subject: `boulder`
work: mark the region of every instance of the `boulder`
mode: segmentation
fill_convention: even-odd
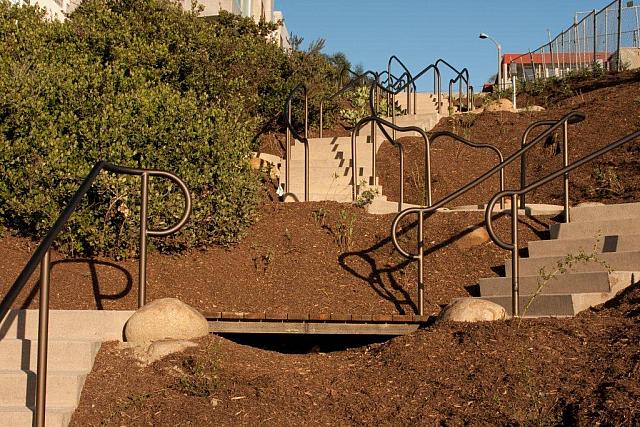
[[[508,99],[502,98],[495,101],[491,102],[485,106],[484,111],[490,112],[494,112],[505,111],[514,112],[513,105],[512,101]]]
[[[149,303],[137,311],[130,317],[125,326],[125,339],[129,342],[145,342],[169,339],[178,340],[188,340],[208,335],[208,322],[201,313],[188,305],[175,298],[164,298]]]
[[[439,316],[439,320],[443,321],[466,322],[493,321],[498,320],[502,320],[506,318],[506,310],[501,306],[493,302],[477,298],[461,298],[448,305]]]
[[[490,237],[488,233],[484,227],[477,227],[468,232],[463,235],[457,240],[455,242],[456,247],[462,250],[466,250],[486,243],[490,241]]]

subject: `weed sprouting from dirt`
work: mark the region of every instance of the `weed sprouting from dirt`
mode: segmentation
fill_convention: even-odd
[[[319,209],[312,211],[312,216],[316,225],[317,225],[324,228],[325,224],[327,213],[325,209],[323,208],[319,208]]]
[[[591,252],[587,253],[581,250],[576,253],[570,253],[559,259],[549,272],[546,266],[541,267],[538,272],[536,283],[536,289],[525,306],[518,320],[518,327],[520,327],[522,321],[533,302],[542,292],[551,280],[558,276],[569,272],[578,264],[597,263],[601,265],[610,273],[612,269],[606,262],[599,257],[598,249],[600,240],[599,234],[596,239]]]
[[[213,359],[211,355],[208,355],[203,359],[190,356],[183,360],[182,365],[183,375],[181,375],[173,386],[174,389],[187,395],[198,397],[209,397],[216,391],[218,384],[218,363]]]
[[[592,178],[595,180],[596,186],[589,191],[594,195],[599,195],[604,196],[612,194],[615,195],[623,195],[625,188],[614,168],[610,166],[595,166],[592,171]]]
[[[337,243],[341,250],[346,251],[351,249],[352,243],[354,224],[357,218],[355,214],[348,212],[344,210],[341,210],[339,215],[340,215],[335,231],[335,238]]]

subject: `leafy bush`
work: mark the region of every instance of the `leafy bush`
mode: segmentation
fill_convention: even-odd
[[[203,20],[165,0],[86,0],[64,23],[43,21],[41,11],[32,7],[17,7],[4,0],[0,4],[0,162],[0,222],[27,235],[42,237],[94,164],[101,159],[125,166],[170,170],[184,180],[194,196],[193,215],[186,230],[171,239],[152,239],[157,245],[169,249],[233,242],[254,218],[257,183],[246,161],[257,128],[280,110],[287,93],[286,79],[292,71],[286,54],[264,38],[270,27],[242,18],[223,15],[216,21]],[[129,256],[137,252],[139,178],[102,174],[56,244],[66,253]],[[153,179],[149,195],[151,228],[169,227],[181,213],[182,201],[178,190],[160,179]]]

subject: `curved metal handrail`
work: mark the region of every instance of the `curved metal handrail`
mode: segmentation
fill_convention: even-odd
[[[191,214],[192,199],[186,184],[174,174],[158,170],[128,168],[102,161],[95,164],[65,208],[41,242],[13,284],[0,303],[0,324],[4,320],[16,299],[23,289],[38,264],[41,264],[38,341],[38,348],[35,423],[38,426],[44,426],[46,394],[49,298],[50,268],[50,249],[55,239],[63,229],[69,219],[91,187],[96,178],[102,170],[118,174],[141,176],[140,249],[138,307],[145,304],[146,274],[146,242],[148,236],[165,236],[175,233],[183,227]],[[166,178],[178,185],[185,198],[185,204],[182,218],[174,226],[160,230],[147,229],[148,177],[155,176]]]
[[[468,77],[468,71],[465,67],[457,76],[449,81],[449,102],[452,106],[452,85],[459,81],[459,99],[460,110],[462,110],[462,83],[464,82],[466,86],[467,98],[467,111],[471,111],[473,107],[473,102],[472,98],[471,93],[473,93],[473,87],[469,84]],[[463,74],[466,72],[466,79]]]
[[[398,252],[407,258],[419,261],[419,269],[418,285],[420,297],[419,305],[420,309],[420,314],[423,314],[423,278],[424,274],[423,267],[424,243],[422,237],[422,227],[425,214],[431,215],[439,208],[454,200],[483,182],[514,161],[524,153],[532,148],[561,126],[567,121],[571,119],[577,120],[586,117],[584,113],[579,111],[572,111],[561,118],[557,123],[546,130],[528,144],[512,154],[506,159],[483,174],[467,184],[428,207],[416,207],[404,209],[396,215],[391,227],[391,237],[395,247]],[[400,221],[409,214],[417,214],[419,218],[419,235],[417,243],[418,253],[413,254],[405,250],[399,243],[397,239],[397,228]]]
[[[445,60],[441,58],[437,59],[434,64],[437,68],[440,63],[445,65],[457,75],[451,80],[457,81],[460,76],[464,74],[463,79],[467,86],[468,97],[469,95],[469,73],[466,67],[461,70],[459,70],[453,66]],[[449,100],[450,106],[452,101],[451,90],[451,86],[452,84],[450,80],[449,95]],[[442,90],[441,85],[438,90],[440,91]],[[460,95],[461,93],[461,87],[460,89]],[[471,91],[473,90],[471,87]]]
[[[398,210],[402,211],[404,200],[404,149],[402,144],[389,136],[384,129],[385,126],[399,132],[409,132],[414,131],[420,133],[425,143],[425,181],[426,185],[424,198],[427,206],[431,206],[431,185],[430,162],[430,144],[429,139],[426,133],[422,128],[415,126],[408,126],[406,127],[398,126],[377,116],[370,116],[360,120],[356,125],[352,132],[351,138],[352,162],[352,198],[354,202],[357,197],[357,183],[356,179],[357,169],[357,152],[355,139],[360,129],[366,124],[370,122],[377,123],[386,135],[391,144],[399,148],[400,156],[400,197],[398,203]],[[373,143],[372,150],[372,175],[375,179],[375,171],[376,153],[377,147]]]
[[[399,87],[394,90],[390,90],[390,88],[383,86],[377,80],[375,86],[390,93],[394,96],[398,94],[404,90],[408,86],[416,81],[429,71],[433,69],[435,78],[439,83],[441,77],[438,69],[434,64],[430,64],[409,80]],[[377,115],[374,108],[373,101],[373,89],[370,94],[370,108],[373,115]],[[440,91],[437,92],[438,100],[438,114],[441,110],[441,95]],[[378,75],[380,76],[386,72],[384,72]],[[392,109],[393,113],[396,109]]]
[[[481,143],[476,143],[456,134],[449,131],[439,131],[431,134],[430,141],[432,146],[440,137],[449,137],[463,143],[468,146],[473,148],[488,149],[492,150],[498,157],[498,164],[502,163],[504,160],[503,154],[501,152],[497,147],[491,144]],[[500,191],[504,191],[504,169],[500,169],[499,176],[500,174],[500,181],[499,185]],[[504,202],[505,201],[501,200],[500,208],[504,210]]]
[[[565,123],[563,131],[563,166],[568,166],[568,125],[581,122],[584,118],[574,117]],[[521,147],[527,144],[528,135],[535,129],[542,126],[552,126],[558,122],[554,120],[540,120],[529,125],[523,134],[521,142]],[[526,173],[527,167],[526,158],[526,154],[521,155],[520,170],[520,188],[524,188],[526,185]],[[569,193],[568,176],[566,176],[564,184],[564,196],[565,218],[568,223],[569,220]],[[520,199],[520,208],[525,210],[526,202],[524,193]]]
[[[417,90],[416,85],[409,70],[406,66],[396,55],[392,55],[388,61],[388,65],[387,69],[390,74],[391,69],[391,65],[394,60],[404,69],[404,73],[407,77],[407,82],[411,82],[411,85],[407,85],[407,114],[411,114],[411,107],[410,103],[411,95],[411,89],[413,86],[414,96],[414,110],[415,106],[416,94]],[[395,105],[395,99],[393,103]]]
[[[308,201],[309,195],[309,159],[308,134],[308,91],[306,85],[301,83],[293,88],[285,102],[284,113],[286,130],[285,157],[286,155],[285,167],[286,192],[290,193],[291,188],[290,173],[290,154],[291,136],[299,141],[304,145],[305,159],[304,165],[305,177],[304,187],[305,197],[304,201]],[[304,98],[305,113],[304,120],[304,137],[297,132],[291,123],[292,117],[291,109],[292,105],[292,100],[297,91],[303,90]]]
[[[512,312],[514,316],[519,316],[520,312],[519,307],[519,265],[517,215],[518,197],[538,188],[562,176],[565,177],[572,171],[622,145],[635,139],[640,137],[640,130],[638,130],[590,154],[571,164],[565,166],[541,179],[518,190],[510,190],[498,192],[492,197],[487,205],[485,212],[485,220],[487,232],[493,241],[501,248],[512,252]],[[511,213],[512,217],[511,238],[511,243],[505,242],[498,237],[493,228],[493,208],[498,199],[502,199],[504,197],[511,197]]]

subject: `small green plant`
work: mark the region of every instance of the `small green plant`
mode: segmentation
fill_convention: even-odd
[[[173,388],[178,391],[190,396],[201,397],[209,397],[216,391],[218,383],[218,378],[217,374],[218,368],[217,363],[208,354],[204,360],[191,356],[187,357],[182,363],[183,375],[179,377]]]
[[[335,232],[336,242],[342,251],[351,250],[352,243],[354,224],[356,220],[356,214],[350,213],[342,209],[339,214],[340,216]]]
[[[576,253],[570,253],[558,260],[554,266],[549,270],[544,266],[539,269],[536,284],[536,289],[523,309],[518,321],[518,328],[534,300],[540,295],[549,282],[558,276],[569,272],[578,264],[597,263],[603,266],[608,272],[612,271],[611,267],[603,260],[599,256],[598,249],[601,236],[597,236],[591,252],[587,253],[582,249]]]
[[[324,228],[325,224],[327,214],[324,208],[320,208],[313,211],[312,212],[312,216],[314,220],[314,222],[319,226]]]
[[[378,187],[368,188],[362,191],[358,196],[354,204],[358,207],[363,208],[371,204],[374,199],[379,193]]]
[[[257,272],[266,273],[271,265],[275,258],[275,254],[271,248],[265,248],[261,245],[256,244],[252,244],[251,249],[253,253],[252,259],[254,264],[254,267]]]
[[[596,187],[590,190],[592,194],[604,196],[613,194],[614,195],[620,195],[624,193],[625,188],[613,167],[609,166],[596,166],[592,171],[592,177],[595,181]]]

